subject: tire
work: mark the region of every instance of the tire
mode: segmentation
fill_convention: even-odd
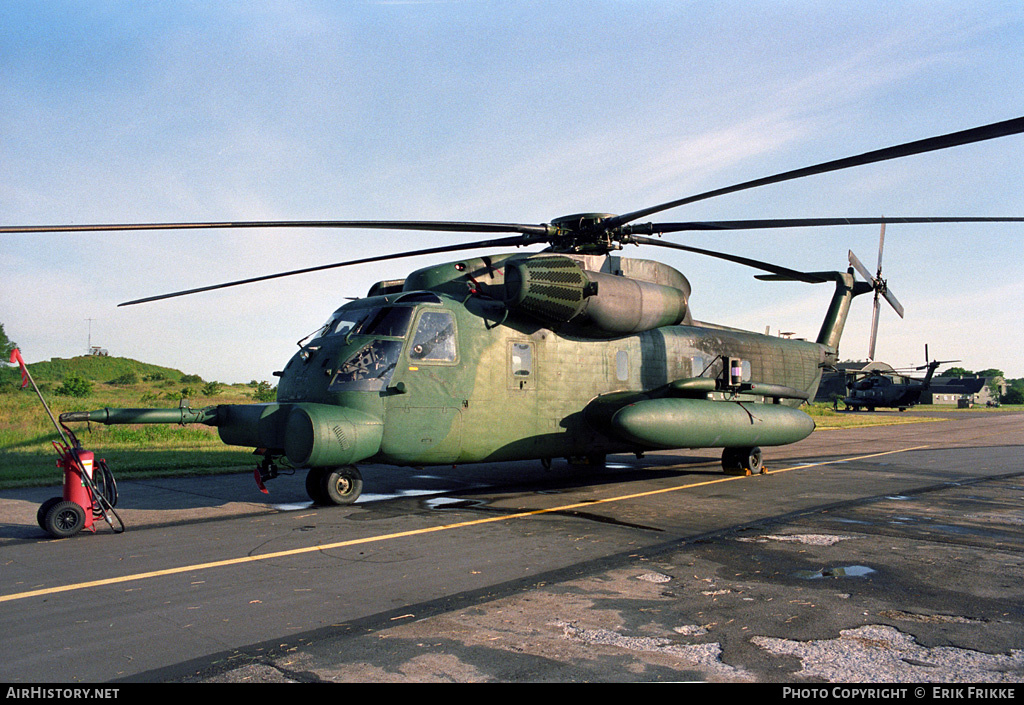
[[[753,474],[760,474],[763,470],[763,457],[761,449],[758,446],[747,450],[744,457],[744,467]]]
[[[723,470],[729,473],[734,473],[742,468],[742,463],[740,455],[740,449],[727,447],[723,449],[721,462]]]
[[[47,500],[41,504],[37,511],[37,522],[41,529],[46,530],[45,520],[47,514],[52,507],[64,499],[61,497],[54,497]]]
[[[361,475],[355,466],[344,466],[339,468],[332,469],[324,473],[323,491],[328,503],[341,506],[349,505],[355,502],[362,493],[363,481]]]
[[[305,487],[308,495],[313,502],[318,505],[328,504],[329,501],[324,489],[325,485],[326,468],[311,468],[307,473]]]
[[[85,511],[77,502],[62,500],[51,507],[45,515],[43,528],[55,538],[68,538],[77,534],[85,525]]]
[[[722,456],[722,468],[728,474],[750,475],[763,473],[763,458],[761,449],[757,447],[749,448],[724,448]]]

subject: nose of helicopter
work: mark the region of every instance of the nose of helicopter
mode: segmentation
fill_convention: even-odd
[[[299,467],[328,467],[350,465],[373,456],[379,451],[383,432],[382,420],[356,409],[312,403],[295,404],[287,418],[284,436],[284,451],[289,461]]]

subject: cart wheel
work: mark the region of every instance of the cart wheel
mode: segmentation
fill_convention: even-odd
[[[46,530],[45,522],[46,516],[50,509],[59,502],[63,501],[63,497],[52,497],[41,504],[37,511],[37,524],[44,530]]]
[[[56,538],[67,538],[75,535],[85,526],[85,510],[76,502],[63,500],[52,506],[46,514],[44,520],[44,529]]]

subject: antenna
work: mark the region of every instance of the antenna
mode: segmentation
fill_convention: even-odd
[[[87,354],[90,355],[92,354],[91,337],[91,325],[92,321],[97,320],[92,318],[87,318],[88,324],[88,341]]]

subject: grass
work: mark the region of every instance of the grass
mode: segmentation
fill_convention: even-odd
[[[951,405],[917,405],[912,408],[912,413],[900,412],[896,409],[883,409],[872,412],[844,411],[834,411],[832,405],[826,402],[819,402],[802,408],[811,415],[815,422],[817,430],[864,427],[940,421],[939,417],[918,415],[920,412],[967,413],[998,413],[1024,410],[1024,405],[1005,405],[998,407],[978,406],[966,409],[960,409]]]
[[[873,412],[835,411],[830,403],[824,402],[818,402],[802,408],[815,420],[816,430],[865,427],[934,421],[935,418],[924,417],[902,413],[897,410],[882,410]]]
[[[82,358],[45,363],[50,369],[29,368],[55,418],[65,412],[104,408],[177,407],[183,388],[190,388],[190,406],[197,408],[210,405],[253,403],[253,387],[249,385],[215,385],[216,390],[197,378],[172,370],[145,365],[138,368],[103,358],[96,367],[66,364]],[[199,425],[182,426],[158,424],[132,425],[75,424],[68,425],[86,448],[105,460],[117,478],[193,475],[252,470],[257,464],[251,450],[228,446],[219,439],[216,428]],[[62,472],[56,465],[57,453],[52,444],[61,438],[32,388],[23,390],[6,378],[0,392],[0,489],[58,484],[63,480]],[[61,375],[75,374],[90,378],[92,389],[88,396],[74,397],[59,394]],[[109,375],[117,379],[134,376],[138,381],[129,384],[101,381]],[[203,388],[211,396],[202,396]]]

